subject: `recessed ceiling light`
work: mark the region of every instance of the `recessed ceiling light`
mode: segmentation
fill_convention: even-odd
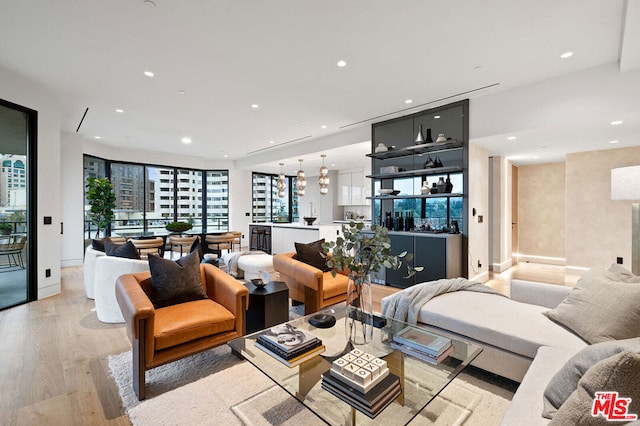
[[[435,118],[433,119],[438,119],[442,116],[437,115],[433,117]]]
[[[178,91],[179,94],[183,95],[187,92],[186,91],[182,89]]]
[[[153,72],[149,71],[145,71],[144,74],[145,76],[152,77],[155,75]]]
[[[321,125],[322,130],[323,129],[326,129],[328,127],[325,125]]]
[[[226,158],[229,156],[226,154],[224,154],[223,157]]]
[[[561,58],[564,59],[568,58],[572,56],[573,56],[573,52],[569,51],[567,52],[566,52],[560,55]]]
[[[332,168],[335,168],[336,166],[335,162],[334,164],[333,162],[331,165]]]
[[[345,67],[347,65],[346,61],[342,60],[340,60],[337,62],[337,66],[340,67]]]
[[[611,144],[615,144],[619,143],[619,140],[611,140],[607,143]]]
[[[192,142],[191,138],[187,137],[184,137],[181,139],[182,143],[187,144],[191,143]]]
[[[619,125],[623,123],[623,121],[619,120],[615,120],[617,121],[613,121],[609,124],[614,125]]]
[[[507,140],[516,140],[516,137],[514,136],[511,136],[507,137]]]
[[[252,108],[256,109],[260,107],[259,106],[258,104],[252,104],[251,107]]]
[[[101,139],[101,136],[94,136],[95,139]]]
[[[118,108],[114,110],[116,111],[115,112],[119,113],[123,113],[125,111],[122,109]]]
[[[275,141],[271,140],[270,139],[269,144],[274,144],[274,142]]]
[[[405,104],[409,104],[413,103],[413,100],[411,99],[407,99],[403,102],[405,102]]]

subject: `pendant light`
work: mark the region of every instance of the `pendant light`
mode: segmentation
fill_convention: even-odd
[[[297,173],[297,180],[296,184],[298,196],[304,196],[305,192],[306,184],[305,174],[303,170],[302,169],[302,164],[303,160],[299,158],[300,168]]]
[[[279,198],[284,198],[285,196],[285,186],[286,188],[285,180],[285,176],[282,169],[284,163],[279,163],[281,169],[280,173],[278,177],[278,194]]]
[[[322,165],[319,171],[320,175],[319,180],[318,178],[318,183],[320,187],[320,194],[325,196],[328,192],[328,186],[330,182],[328,175],[328,168],[325,166],[324,161],[326,157],[326,154],[322,154]]]

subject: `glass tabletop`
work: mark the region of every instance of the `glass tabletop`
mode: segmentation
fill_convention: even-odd
[[[293,326],[307,331],[321,339],[326,348],[324,352],[294,367],[289,367],[256,346],[255,341],[261,331],[228,342],[234,352],[238,353],[270,378],[292,396],[296,398],[326,423],[333,425],[364,424],[380,424],[395,425],[408,423],[421,411],[474,359],[478,356],[482,349],[475,345],[453,339],[453,352],[437,365],[429,363],[394,349],[390,345],[393,336],[407,327],[413,327],[406,323],[386,318],[386,325],[381,328],[374,328],[372,341],[363,345],[352,345],[345,337],[345,304],[340,303],[319,312],[336,316],[336,324],[330,328],[317,328],[309,323],[309,318],[315,314],[289,321]],[[331,369],[331,362],[355,348],[385,360],[390,371],[400,378],[402,393],[373,419],[361,412],[353,409],[350,405],[321,387],[322,374]]]

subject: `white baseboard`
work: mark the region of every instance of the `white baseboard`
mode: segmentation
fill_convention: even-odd
[[[482,283],[483,283],[489,280],[489,275],[488,271],[485,271],[470,278],[469,277],[469,281],[476,281]]]
[[[61,293],[61,283],[59,282],[57,283],[51,284],[45,287],[39,287],[37,290],[38,295],[38,299],[41,299],[53,296]]]
[[[61,260],[61,267],[66,267],[79,266],[83,265],[83,259],[68,259],[66,260]]]
[[[566,265],[566,258],[551,257],[543,256],[529,255],[520,253],[518,256],[518,262],[528,262],[553,265],[564,266]]]
[[[571,266],[566,266],[565,269],[565,273],[567,274],[578,275],[582,275],[590,268],[585,267]]]
[[[505,271],[511,267],[513,266],[513,259],[511,258],[501,263],[494,263],[490,266],[494,272],[500,273]]]

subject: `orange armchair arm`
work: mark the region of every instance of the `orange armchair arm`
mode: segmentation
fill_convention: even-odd
[[[209,264],[201,264],[201,270],[202,280],[209,298],[224,306],[227,309],[236,317],[236,329],[239,333],[244,334],[246,310],[248,309],[248,289],[236,279],[214,266]]]
[[[150,277],[150,272],[143,272],[139,273],[121,275],[116,282],[116,297],[126,323],[126,326],[130,339],[139,339],[139,334],[138,325],[140,320],[144,320],[153,319],[155,312],[154,306],[140,285],[141,282]]]

